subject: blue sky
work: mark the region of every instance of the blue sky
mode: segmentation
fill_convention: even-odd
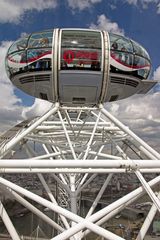
[[[10,44],[24,34],[47,29],[71,27],[88,28],[95,28],[122,34],[140,43],[146,48],[150,55],[153,69],[151,79],[160,79],[160,32],[159,28],[160,24],[160,0],[0,0],[0,55],[1,59],[0,66],[1,73],[0,80],[0,132],[4,131],[17,123],[27,117],[34,116],[41,113],[46,110],[51,105],[46,102],[33,98],[16,89],[10,82],[5,74],[4,59],[7,50]],[[160,99],[159,86],[157,86],[154,91],[144,96],[136,96],[122,101],[107,105],[111,112],[134,129],[139,134],[143,137],[150,139],[150,143],[157,146],[160,135],[160,116],[159,105]]]

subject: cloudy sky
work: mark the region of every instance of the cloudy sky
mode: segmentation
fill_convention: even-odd
[[[6,76],[4,60],[6,52],[11,43],[25,34],[42,30],[54,28],[75,27],[101,29],[121,34],[130,38],[138,42],[146,48],[149,53],[152,60],[152,71],[151,78],[160,80],[160,32],[159,28],[160,24],[160,0],[60,0],[0,0],[0,73],[0,132],[4,131],[27,117],[38,115],[47,110],[50,105],[47,102],[32,98],[14,87]],[[160,99],[159,84],[151,92],[144,96],[137,95],[122,101],[116,102],[112,104],[106,104],[106,108],[108,109],[123,122],[127,124],[132,129],[158,150],[160,150],[160,112],[159,107]]]

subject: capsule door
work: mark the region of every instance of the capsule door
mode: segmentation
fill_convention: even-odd
[[[59,51],[60,55],[59,60],[60,60],[59,65],[59,76],[58,81],[59,99],[62,104],[73,105],[93,105],[97,103],[99,99],[101,93],[102,83],[102,77],[103,73],[102,68],[102,37],[100,31],[84,30],[71,30],[61,30],[60,35],[61,42]]]

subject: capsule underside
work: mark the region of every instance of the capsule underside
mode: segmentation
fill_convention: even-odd
[[[150,72],[151,66],[149,55],[144,48],[137,43],[125,37],[103,31],[79,29],[55,29],[31,34],[13,43],[9,49],[6,58],[6,69],[9,77],[14,85],[30,95],[53,102],[59,101],[61,104],[70,105],[93,105],[109,101],[113,101],[125,98],[140,92],[146,92],[152,84],[146,80]]]

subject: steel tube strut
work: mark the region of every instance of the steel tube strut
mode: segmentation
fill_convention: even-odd
[[[8,194],[11,194],[14,199],[16,200],[32,212],[36,215],[42,219],[51,226],[56,229],[60,231],[61,232],[65,231],[64,230],[63,228],[56,223],[46,215],[39,210],[39,209],[34,206],[21,196],[10,188],[7,188],[4,190],[8,191]]]
[[[86,216],[86,218],[91,216],[97,205],[104,192],[110,181],[113,175],[114,174],[109,174],[100,190],[97,196],[93,202],[92,205],[89,210]]]
[[[143,224],[140,230],[136,239],[137,240],[143,240],[153,220],[153,219],[157,212],[157,207],[153,204]],[[158,197],[160,200],[160,194],[159,192]]]
[[[139,171],[135,171],[135,173],[142,184],[142,185],[150,197],[157,208],[160,213],[160,201],[156,196],[148,184],[145,180],[141,173]]]
[[[28,134],[32,131],[37,127],[45,120],[57,111],[59,107],[59,103],[55,103],[55,106],[46,113],[30,126],[26,129],[22,131],[19,135],[9,141],[2,150],[1,153],[0,158],[4,157],[9,151],[10,150],[19,142]]]
[[[107,210],[106,213],[107,214],[95,223],[98,225],[102,225],[117,214],[121,212],[125,207],[133,203],[134,202],[143,195],[145,194],[145,189],[142,187],[140,187],[136,189],[124,196],[120,199],[116,200],[114,203],[108,204],[110,205],[106,207],[99,211],[103,211]],[[160,181],[160,176],[156,177],[158,178],[152,180],[148,183],[150,187],[153,187],[152,183],[156,181],[157,183],[157,185]],[[88,230],[86,230],[83,235],[83,237],[87,235],[87,234],[91,232]],[[96,215],[96,214],[97,213],[93,214]]]
[[[114,123],[122,130],[128,134],[137,142],[149,152],[147,153],[151,156],[152,155],[151,159],[160,159],[160,154],[158,153],[147,144],[135,134],[127,127],[123,124],[117,119],[112,115],[105,109],[104,108],[102,104],[100,104],[100,106],[102,113]]]
[[[27,160],[23,159],[23,161],[19,159],[12,159],[12,161],[7,159],[5,160],[0,160],[0,168],[51,168],[100,168],[117,168],[130,170],[129,169],[135,170],[141,168],[160,168],[160,161],[154,160],[103,160],[87,160],[83,161],[83,165],[81,160],[61,160],[62,161],[56,160],[52,160],[54,161],[48,160],[42,160],[38,161],[31,158]]]
[[[32,174],[37,173],[61,173],[68,174],[73,173],[71,174],[77,173],[75,174],[82,173],[95,173],[99,174],[120,173],[126,173],[124,174],[130,173],[134,173],[134,170],[125,168],[124,169],[116,168],[109,168],[111,169],[103,168],[94,168],[90,169],[86,168],[81,169],[79,168],[42,168],[29,168],[25,167],[27,168],[2,168],[0,169],[0,173],[28,173]],[[143,173],[160,173],[160,169],[154,168],[151,169],[147,168],[140,168],[140,172]],[[65,185],[64,183],[63,187],[67,190],[65,191],[70,192],[68,189],[68,185]]]
[[[55,205],[59,205],[58,204],[50,189],[45,180],[42,174],[38,173],[38,176],[43,186],[46,191],[46,194],[47,192],[49,199],[50,197],[51,203],[52,201]],[[65,217],[61,215],[60,216],[60,217],[63,223],[67,230],[68,228],[69,230],[69,225]]]
[[[116,240],[114,239],[120,240],[124,240],[124,239],[100,227],[91,222],[87,219],[85,219],[67,210],[62,208],[39,196],[13,183],[0,177],[0,183],[5,186],[10,188],[16,191],[44,206],[47,207],[56,212],[59,214],[63,215],[68,218],[75,222],[79,222],[79,224],[77,224],[64,232],[64,234],[62,233],[56,237],[61,237],[58,239],[64,240],[68,238],[66,236],[70,237],[77,233],[86,227],[97,234],[109,239],[110,240]]]
[[[0,215],[9,233],[13,240],[20,240],[20,238],[17,233],[7,213],[1,201],[0,202]]]
[[[80,217],[66,210],[61,208],[58,206],[56,206],[48,201],[18,186],[17,185],[10,182],[9,181],[2,178],[0,178],[0,181],[2,185],[8,186],[13,189],[19,192],[45,206],[48,207],[54,211],[59,213],[76,222],[83,221],[84,225],[82,223],[78,223],[76,226],[80,224],[79,228],[79,231],[86,227],[86,225],[88,226],[89,222],[95,222],[99,220],[99,219],[103,217],[108,213],[120,206],[124,204],[133,198],[144,192],[144,189],[141,187],[120,199],[101,210],[93,215],[87,219],[87,221]],[[149,182],[149,185],[152,186],[156,184],[160,181],[160,176],[157,177]],[[89,229],[94,232],[97,233],[97,225],[93,224],[94,225],[94,229],[88,227]],[[66,232],[71,232],[71,228],[65,231]],[[75,230],[76,232],[74,233],[77,233],[77,226]],[[60,233],[59,237],[61,235]]]

